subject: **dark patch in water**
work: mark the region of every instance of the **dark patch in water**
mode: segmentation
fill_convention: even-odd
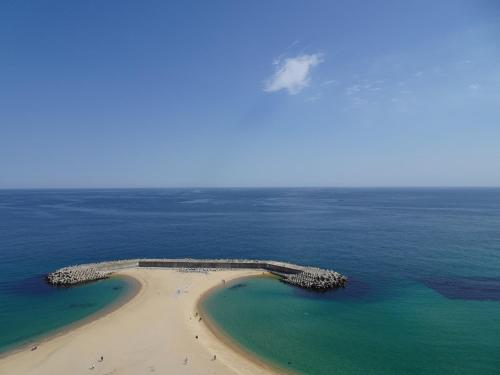
[[[37,275],[20,280],[16,280],[4,282],[0,284],[0,290],[10,294],[27,295],[46,295],[50,294],[57,293],[57,289],[50,285],[46,282],[45,275]]]
[[[81,303],[73,303],[68,306],[72,309],[77,308],[84,308],[82,309],[90,308],[96,305],[95,303],[85,302]]]
[[[114,286],[112,289],[116,291],[116,290],[120,290],[124,288],[121,286]]]
[[[442,277],[419,280],[428,287],[436,291],[445,297],[451,299],[453,299],[487,301],[500,301],[500,278],[475,277],[452,278],[446,278]]]
[[[233,290],[245,287],[248,285],[245,283],[239,283],[234,285],[233,285],[229,287],[228,288],[228,289]]]

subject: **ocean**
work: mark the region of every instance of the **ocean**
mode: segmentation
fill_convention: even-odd
[[[469,189],[395,189],[302,188],[244,189],[0,190],[0,352],[53,332],[115,303],[129,288],[125,280],[114,278],[78,287],[62,289],[47,286],[42,278],[45,273],[70,264],[140,257],[247,258],[280,260],[335,269],[349,277],[346,289],[324,293],[312,293],[266,278],[246,280],[218,291],[206,300],[204,306],[216,324],[229,336],[249,351],[276,365],[307,374],[353,374],[429,374],[500,374],[500,210],[500,189],[473,188]]]

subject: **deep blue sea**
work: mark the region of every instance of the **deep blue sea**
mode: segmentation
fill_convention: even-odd
[[[343,373],[447,373],[494,373],[500,373],[500,189],[409,189],[278,188],[274,189],[156,189],[84,190],[0,190],[0,351],[78,320],[113,302],[128,288],[123,280],[113,279],[69,289],[52,288],[44,284],[43,274],[70,264],[139,257],[259,258],[281,260],[330,268],[349,276],[349,284],[344,290],[321,295],[307,293],[270,279],[256,280],[234,292],[221,290],[219,308],[212,310],[213,317],[229,335],[261,357],[304,373],[322,374],[334,365]],[[280,314],[282,324],[269,324],[264,333],[251,332],[252,322],[272,315],[281,306],[287,306]],[[286,341],[266,344],[273,327],[281,332],[287,331]],[[322,346],[305,345],[297,352],[306,331],[309,338]],[[225,307],[223,300],[235,302]],[[404,365],[409,361],[417,365]]]

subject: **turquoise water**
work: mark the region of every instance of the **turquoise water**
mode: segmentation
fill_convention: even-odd
[[[0,352],[4,352],[26,343],[36,342],[48,334],[55,333],[60,329],[77,322],[95,313],[100,312],[125,298],[136,287],[130,281],[124,278],[115,277],[71,288],[58,288],[47,285],[39,277],[18,285],[9,293],[0,294],[0,306],[10,306],[9,310],[0,309]],[[15,297],[15,305],[11,302]]]
[[[254,278],[236,282],[216,291],[204,301],[203,307],[219,328],[247,350],[278,366],[306,374],[496,374],[500,373],[500,301],[484,302],[448,299],[421,283],[400,283],[393,285],[389,294],[354,296],[346,290],[324,294],[302,291],[270,278]]]
[[[335,366],[339,374],[362,373],[500,373],[500,305],[500,189],[289,189],[164,189],[70,190],[0,190],[0,352],[88,316],[126,293],[127,285],[115,279],[68,289],[51,288],[43,282],[43,274],[66,265],[108,260],[144,257],[244,258],[280,260],[335,269],[349,277],[348,287],[335,293],[311,294],[271,280],[251,281],[247,286],[226,291],[213,315],[228,332],[263,357],[314,374],[323,374],[328,366]]]

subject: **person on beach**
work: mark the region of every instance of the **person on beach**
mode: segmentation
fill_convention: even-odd
[[[103,357],[102,355],[98,361],[100,362],[103,362]]]
[[[214,362],[216,359],[216,355],[214,353],[213,360]]]
[[[184,365],[187,365],[188,364],[188,360],[187,356],[184,360]]]

